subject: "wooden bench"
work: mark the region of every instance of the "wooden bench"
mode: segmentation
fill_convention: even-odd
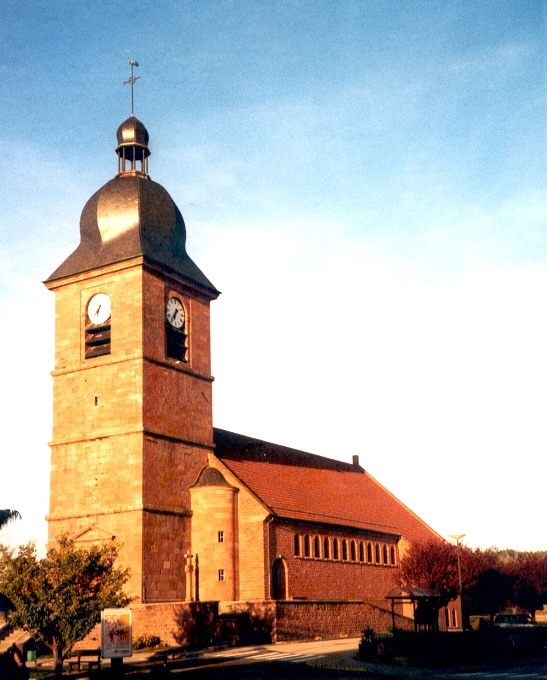
[[[87,663],[87,669],[91,671],[95,665],[100,671],[101,667],[101,649],[95,649],[89,650],[83,649],[74,650],[73,655],[75,658],[68,660],[69,673],[75,668],[79,671],[81,670],[82,663]]]

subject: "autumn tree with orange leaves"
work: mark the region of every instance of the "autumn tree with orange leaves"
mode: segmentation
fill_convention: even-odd
[[[463,594],[465,598],[465,609],[467,613],[486,614],[493,615],[507,606],[514,606],[529,612],[532,616],[547,603],[547,553],[531,552],[499,551],[493,548],[485,550],[472,549],[460,543],[460,554]],[[459,594],[456,545],[440,540],[433,540],[425,544],[413,544],[401,560],[401,586],[426,588],[442,594],[442,607]]]

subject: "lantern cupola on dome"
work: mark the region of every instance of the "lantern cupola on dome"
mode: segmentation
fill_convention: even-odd
[[[118,145],[116,151],[118,158],[118,176],[137,175],[148,178],[148,157],[151,153],[148,147],[149,137],[148,132],[143,123],[132,114],[129,118],[120,125],[117,131],[117,141]]]

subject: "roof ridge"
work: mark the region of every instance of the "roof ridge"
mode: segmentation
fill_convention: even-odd
[[[271,448],[273,452],[282,452],[297,454],[304,457],[307,457],[318,462],[325,461],[323,462],[333,463],[338,467],[342,468],[349,472],[357,472],[362,473],[365,471],[360,467],[348,462],[298,449],[285,445],[276,443],[227,430],[215,427],[213,430],[214,435],[218,433],[221,435],[226,435],[237,438],[241,441],[247,441],[249,446],[253,444],[260,445],[264,445]],[[243,452],[247,450],[248,446],[237,450]],[[287,464],[286,460],[278,464]],[[220,457],[223,453],[217,453]],[[215,443],[217,438],[214,437]]]

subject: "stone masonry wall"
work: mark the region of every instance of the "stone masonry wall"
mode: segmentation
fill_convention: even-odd
[[[162,642],[171,645],[178,645],[175,637],[176,627],[176,616],[179,608],[185,604],[181,602],[172,602],[170,603],[136,604],[130,605],[133,615],[133,643],[139,635],[147,634],[159,636]],[[98,648],[101,644],[101,627],[98,623],[86,637],[75,645],[76,648],[84,649],[89,648]]]
[[[288,599],[333,600],[355,600],[373,602],[381,607],[390,606],[385,597],[390,590],[399,585],[399,565],[352,562],[349,554],[346,560],[321,557],[295,556],[294,539],[296,535],[306,533],[311,536],[318,535],[322,543],[324,537],[352,540],[362,538],[357,532],[339,527],[315,525],[304,528],[300,525],[287,522],[274,525],[271,535],[271,554],[281,557],[285,560],[287,567]]]
[[[162,642],[172,645],[178,645],[175,636],[177,630],[176,617],[178,612],[181,607],[188,606],[181,602],[174,602],[172,603],[164,603],[132,605],[131,608],[133,612],[133,639],[140,635],[147,634],[159,636]]]
[[[360,636],[365,628],[371,628],[377,633],[385,631],[393,626],[391,611],[366,602],[279,601],[267,600],[266,601],[186,603],[182,602],[139,604],[131,605],[133,616],[133,641],[142,634],[158,635],[163,643],[175,646],[179,643],[175,637],[178,630],[177,618],[180,612],[196,609],[209,612],[213,621],[211,639],[221,636],[224,643],[237,644],[256,637],[261,643],[283,641]],[[82,648],[100,647],[100,628],[98,624],[89,635],[76,646]],[[413,629],[413,620],[395,614],[397,629]]]
[[[276,635],[277,641],[323,638],[360,636],[365,628],[371,628],[377,633],[386,631],[392,627],[392,618],[391,611],[366,602],[283,601],[278,601],[276,608]],[[413,620],[396,614],[396,627],[403,629],[411,629],[413,625]]]

